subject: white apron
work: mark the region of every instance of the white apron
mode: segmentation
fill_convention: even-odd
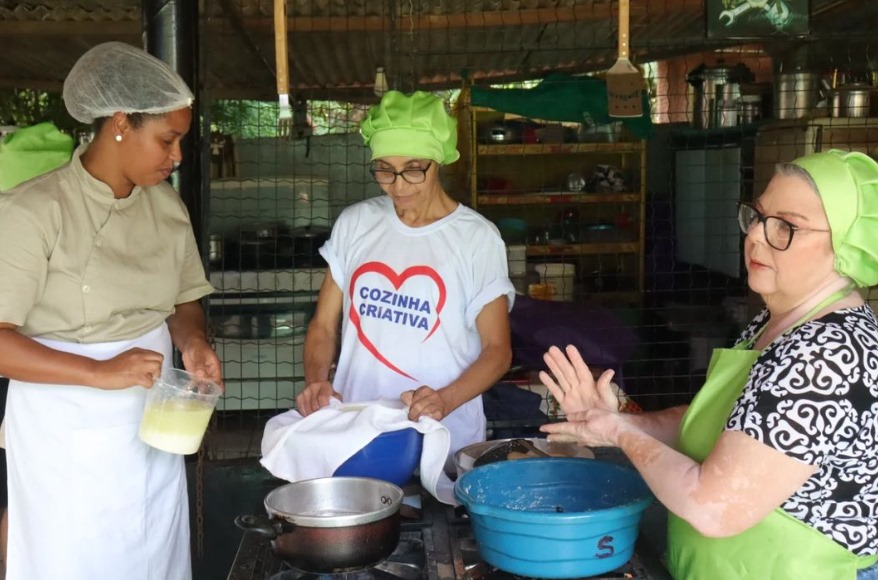
[[[139,387],[111,391],[82,386],[37,384],[11,380],[7,404],[6,427],[9,491],[9,532],[7,580],[191,580],[188,501],[183,457],[150,448],[137,437],[147,389]],[[137,339],[99,344],[79,344],[38,339],[47,347],[104,361],[135,346],[163,353],[166,367],[171,362],[171,340],[165,324]]]

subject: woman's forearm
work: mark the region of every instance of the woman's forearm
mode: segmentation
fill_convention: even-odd
[[[167,318],[168,329],[175,347],[182,352],[186,352],[192,339],[197,339],[207,341],[206,332],[206,321],[201,304],[196,301],[176,305],[174,313]]]
[[[336,356],[337,344],[337,332],[329,331],[325,326],[311,322],[306,333],[304,348],[304,372],[306,385],[329,380],[330,371]]]
[[[98,363],[93,359],[86,357],[51,349],[11,328],[0,328],[0,375],[16,380],[37,383],[62,384],[72,384],[97,387],[96,374]]]
[[[619,446],[642,476],[659,501],[673,513],[699,528],[699,517],[707,514],[699,514],[697,509],[693,512],[692,496],[698,485],[701,465],[658,439],[636,427],[619,435]]]
[[[679,429],[682,418],[688,408],[686,404],[653,412],[626,415],[632,424],[651,437],[672,448],[677,449]]]
[[[447,414],[489,389],[500,378],[507,372],[511,363],[511,350],[500,344],[487,346],[473,364],[469,367],[454,381],[439,391],[447,410]]]

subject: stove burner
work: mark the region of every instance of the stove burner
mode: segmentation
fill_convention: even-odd
[[[316,574],[293,570],[288,570],[272,576],[268,580],[420,580],[422,575],[419,569],[412,565],[394,562],[383,562],[371,568],[328,574]]]
[[[274,554],[269,542],[260,536],[250,533],[245,533],[234,567],[227,580],[427,580],[427,559],[425,542],[432,542],[428,529],[402,529],[399,543],[393,553],[384,561],[374,566],[360,569],[342,570],[331,573],[314,573],[295,569]]]
[[[426,560],[423,539],[414,534],[404,532],[395,550],[386,560],[371,567],[340,570],[329,573],[314,573],[297,570],[285,562],[283,564],[285,571],[270,578],[270,580],[420,580]]]

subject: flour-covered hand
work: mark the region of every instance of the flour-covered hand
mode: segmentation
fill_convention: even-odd
[[[575,347],[569,344],[566,348],[566,354],[553,345],[544,355],[544,360],[552,374],[541,371],[539,375],[540,379],[558,402],[565,416],[591,409],[597,409],[618,412],[619,401],[611,386],[614,370],[605,370],[596,382],[591,371]]]
[[[629,427],[625,415],[603,409],[593,409],[569,415],[566,422],[544,424],[540,427],[541,431],[548,434],[548,440],[552,442],[572,442],[591,447],[619,447],[619,434]]]

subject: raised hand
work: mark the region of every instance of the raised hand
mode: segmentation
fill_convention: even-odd
[[[619,400],[612,388],[611,383],[614,373],[613,369],[604,371],[596,383],[592,373],[578,351],[574,346],[566,346],[566,354],[553,345],[544,355],[544,360],[553,375],[541,370],[539,378],[558,402],[565,415],[569,416],[573,414],[592,409],[597,409],[618,413],[620,405]]]

